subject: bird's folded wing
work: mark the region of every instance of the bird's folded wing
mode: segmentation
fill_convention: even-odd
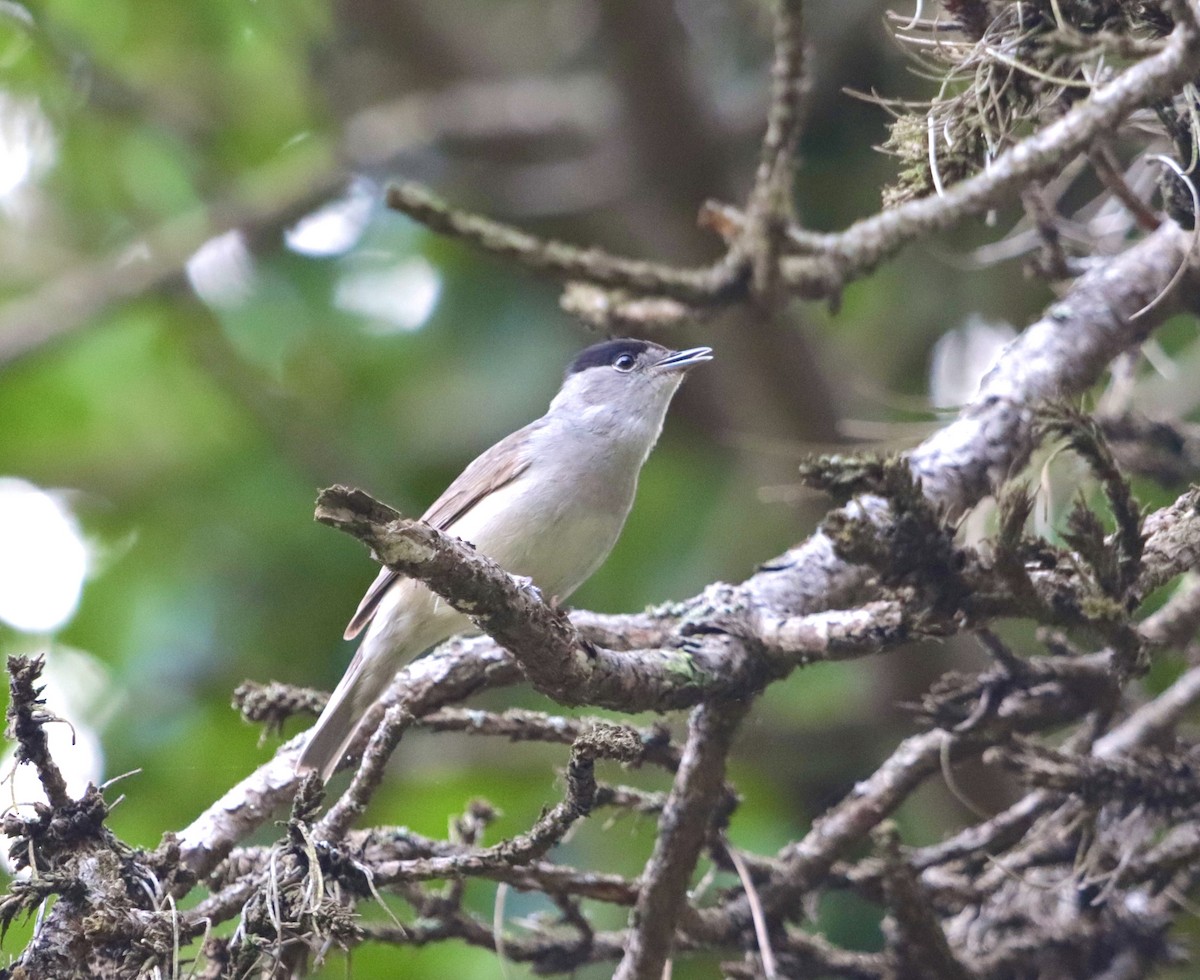
[[[385,567],[380,572],[361,600],[354,615],[348,624],[344,632],[344,639],[353,639],[362,631],[373,616],[385,593],[396,580],[400,578],[400,574]]]
[[[447,530],[482,499],[515,479],[528,468],[530,461],[524,448],[527,444],[528,429],[539,424],[539,420],[505,438],[476,458],[431,506],[421,519],[439,530]],[[387,591],[401,577],[398,573],[384,567],[365,594],[344,633],[345,640],[355,638],[370,621]]]

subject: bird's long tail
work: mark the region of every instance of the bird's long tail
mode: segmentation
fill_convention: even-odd
[[[295,766],[297,774],[305,775],[314,771],[319,773],[323,782],[327,782],[337,769],[347,749],[354,738],[361,722],[371,706],[385,691],[394,676],[394,669],[382,669],[388,658],[367,657],[367,642],[363,643],[355,655],[313,728]]]

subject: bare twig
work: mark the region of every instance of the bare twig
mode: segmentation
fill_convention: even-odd
[[[803,26],[803,0],[777,0],[775,23],[775,53],[772,69],[772,97],[757,175],[747,203],[746,219],[736,244],[737,250],[749,256],[752,269],[751,288],[760,302],[773,302],[780,279],[779,259],[793,214],[792,202],[794,157],[803,118],[805,36]]]
[[[561,840],[574,823],[591,812],[598,798],[594,772],[595,759],[609,758],[627,762],[636,761],[640,755],[640,744],[628,729],[612,726],[607,729],[594,729],[575,739],[567,772],[567,797],[544,815],[530,831],[489,848],[465,851],[457,854],[395,862],[376,876],[377,882],[414,881],[480,874],[499,867],[526,864],[543,855]]]
[[[388,206],[441,233],[467,240],[491,253],[514,260],[533,270],[566,281],[581,280],[607,287],[624,289],[635,293],[669,297],[687,303],[724,303],[742,289],[744,274],[735,263],[726,260],[699,269],[681,269],[658,263],[628,259],[594,248],[581,248],[557,241],[544,240],[493,220],[449,207],[424,188],[411,182],[388,187],[386,199]]]

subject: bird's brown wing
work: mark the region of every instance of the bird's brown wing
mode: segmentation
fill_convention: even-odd
[[[528,455],[519,449],[525,442],[528,430],[535,422],[505,438],[475,459],[430,507],[421,519],[438,530],[446,530],[484,497],[514,480],[529,467]],[[388,589],[401,577],[399,573],[384,568],[365,594],[344,633],[344,639],[352,639],[362,631],[372,618]]]
[[[511,482],[527,469],[530,463],[528,454],[523,448],[526,444],[529,430],[540,423],[536,422],[509,435],[476,458],[427,510],[421,520],[440,530],[447,530],[484,497]]]

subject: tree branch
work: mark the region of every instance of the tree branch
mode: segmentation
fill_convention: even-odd
[[[723,704],[702,704],[694,710],[689,725],[689,735],[680,767],[660,823],[661,830],[645,870],[641,890],[630,924],[630,932],[625,955],[614,976],[619,980],[658,980],[671,953],[676,922],[685,903],[687,887],[702,848],[708,836],[715,805],[724,782],[726,760],[735,733],[751,704],[750,700]]]
[[[659,263],[624,258],[594,247],[583,248],[552,240],[546,240],[484,217],[450,207],[418,184],[390,184],[386,194],[387,205],[439,233],[468,241],[487,252],[516,261],[530,269],[566,281],[583,280],[599,286],[668,297],[685,303],[706,304],[727,302],[741,291],[744,272],[733,262],[724,260],[707,267],[683,269]]]

